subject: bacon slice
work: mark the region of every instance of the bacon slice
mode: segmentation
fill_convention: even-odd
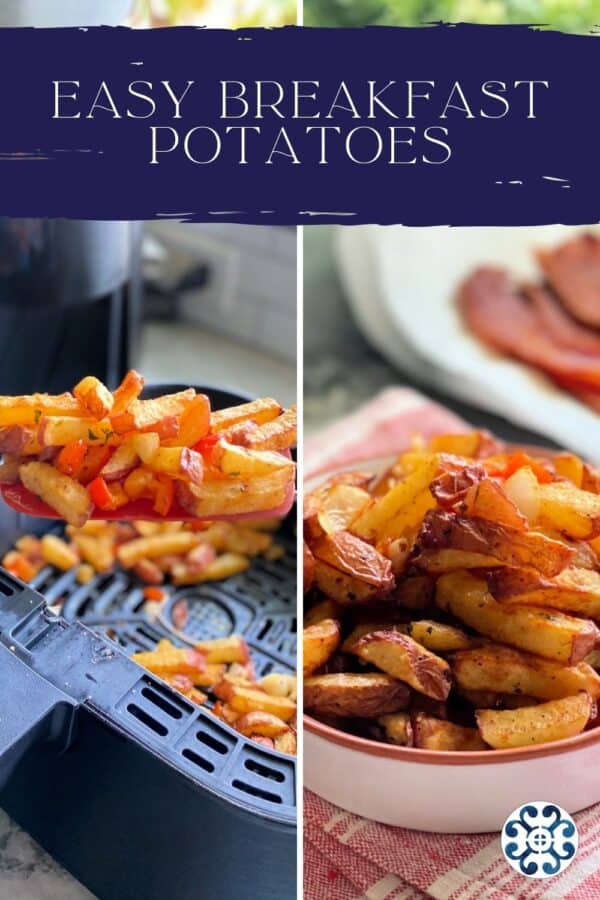
[[[536,313],[523,295],[518,292],[505,271],[490,267],[484,267],[476,270],[462,285],[459,291],[458,303],[468,325],[479,338],[494,348],[540,368],[557,380],[581,389],[600,390],[600,360],[567,348],[557,346],[546,332],[542,331]]]
[[[600,239],[593,234],[583,234],[555,248],[539,250],[536,255],[548,282],[571,314],[586,325],[600,327]]]
[[[544,332],[558,345],[583,353],[600,357],[600,333],[581,324],[566,311],[556,296],[552,291],[541,285],[526,285],[523,290],[531,305]]]

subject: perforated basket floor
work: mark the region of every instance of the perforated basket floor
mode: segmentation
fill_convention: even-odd
[[[109,641],[103,651],[110,653],[110,644],[117,644],[127,656],[140,650],[152,649],[164,636],[179,646],[193,645],[197,640],[240,634],[247,640],[258,678],[272,671],[292,672],[296,671],[296,558],[294,537],[284,532],[277,535],[277,542],[285,547],[285,555],[277,561],[255,560],[248,571],[222,582],[180,588],[164,585],[167,598],[156,613],[156,604],[145,602],[142,584],[132,573],[119,569],[107,575],[98,575],[86,585],[77,584],[74,572],[61,573],[49,567],[42,570],[31,584],[65,620],[79,621]],[[294,824],[296,815],[295,759],[247,740],[211,714],[208,708],[195,706],[149,673],[131,663],[138,677],[107,711],[120,722],[126,721],[149,747],[236,804],[279,821]]]

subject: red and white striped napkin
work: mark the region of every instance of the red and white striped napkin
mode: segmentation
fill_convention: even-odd
[[[579,832],[579,849],[573,862],[563,874],[550,879],[529,879],[516,873],[504,859],[497,834],[440,835],[387,826],[367,820],[336,807],[309,791],[304,792],[304,900],[419,900],[425,896],[442,900],[563,900],[598,900],[600,896],[600,804],[574,816]],[[414,431],[427,435],[461,430],[466,425],[459,418],[411,389],[389,388],[346,419],[339,421],[305,441],[305,478],[311,478],[324,471],[358,464],[362,461],[396,453],[407,446]]]

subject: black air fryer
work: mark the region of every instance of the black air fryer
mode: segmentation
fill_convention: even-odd
[[[157,617],[149,615],[140,581],[129,570],[97,575],[86,585],[77,584],[74,573],[42,569],[30,587],[0,571],[0,805],[61,863],[102,900],[286,900],[296,897],[296,759],[250,741],[213,716],[207,708],[196,706],[128,658],[135,651],[153,649],[163,637],[180,646],[193,646],[196,641],[240,633],[247,639],[258,678],[272,671],[296,671],[296,554],[293,512],[277,537],[286,550],[282,560],[256,560],[251,569],[224,582],[177,588],[171,587]],[[197,388],[209,394],[216,410],[248,399],[221,390]],[[24,530],[22,522],[7,539],[11,542]],[[183,625],[178,610],[183,602],[187,612]],[[163,386],[154,389],[158,395],[177,386]]]

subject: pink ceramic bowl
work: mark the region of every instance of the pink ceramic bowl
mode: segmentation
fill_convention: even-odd
[[[383,823],[426,831],[448,833],[474,833],[500,830],[509,813],[527,801],[551,801],[573,813],[600,801],[600,727],[559,742],[502,751],[444,752],[402,747],[361,738],[339,731],[304,714],[304,785],[321,797],[351,812]],[[377,473],[388,467],[391,459],[362,462],[356,468]],[[327,479],[327,475],[320,475],[307,485],[308,491]]]

